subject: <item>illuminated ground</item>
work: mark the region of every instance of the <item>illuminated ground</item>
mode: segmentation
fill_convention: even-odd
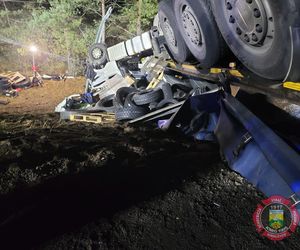
[[[72,94],[77,93],[83,93],[84,79],[82,78],[77,78],[75,79],[68,79],[65,81],[44,81],[43,87],[36,87],[28,89],[22,90],[19,94],[19,96],[14,98],[2,96],[0,94],[0,101],[7,101],[11,102],[7,105],[0,105],[0,114],[6,112],[11,114],[12,113],[22,114],[25,113],[49,113],[54,111],[55,106],[59,103],[66,97]]]

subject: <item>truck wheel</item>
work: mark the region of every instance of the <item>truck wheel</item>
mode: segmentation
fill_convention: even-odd
[[[131,93],[134,93],[138,91],[135,88],[131,87],[121,87],[123,88],[119,88],[116,93],[113,102],[113,104],[115,108],[122,108],[124,107],[127,96]]]
[[[158,14],[160,23],[160,26],[163,32],[164,36],[166,40],[166,43],[173,57],[177,62],[182,63],[186,62],[191,56],[191,54],[180,33],[177,27],[176,26],[176,20],[174,14],[172,2],[174,1],[169,0],[171,1],[161,1],[159,4],[159,10]]]
[[[163,93],[161,89],[148,89],[150,90],[145,90],[135,93],[135,95],[133,97],[133,101],[134,101],[136,105],[146,105],[151,103],[161,101],[159,100],[163,99]]]
[[[291,43],[289,27],[295,22],[299,25],[299,20],[295,21],[299,16],[299,12],[300,4],[295,0],[245,0],[241,1],[229,0],[211,0],[214,15],[219,28],[224,38],[232,51],[241,62],[254,73],[262,77],[272,80],[282,80],[286,75],[288,70],[291,52]]]
[[[118,108],[115,112],[115,116],[117,121],[127,121],[135,119],[145,115],[149,112],[148,110],[142,107],[138,107],[136,106],[134,107],[130,107]]]
[[[110,95],[105,97],[98,102],[95,107],[96,107],[96,109],[107,112],[114,113],[115,111],[114,102],[113,104],[114,96],[116,95],[112,94],[114,95]]]
[[[222,38],[221,34],[219,32],[211,11],[210,2],[207,0],[174,0],[174,8],[175,14],[179,29],[187,45],[191,52],[194,56],[199,62],[201,66],[207,68],[212,66],[217,63],[222,55],[224,48],[225,43]]]
[[[96,44],[91,44],[93,45],[89,48],[89,52],[88,52],[90,63],[96,67],[99,67],[105,64],[106,63],[108,58],[107,53],[107,48],[105,44],[99,43],[94,43]]]

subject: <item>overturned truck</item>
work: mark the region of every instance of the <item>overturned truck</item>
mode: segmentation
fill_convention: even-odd
[[[279,195],[286,197],[300,210],[300,136],[299,129],[299,115],[291,122],[291,118],[264,99],[278,97],[285,101],[289,100],[293,104],[300,104],[300,1],[294,0],[161,0],[157,17],[151,30],[133,38],[108,48],[100,42],[102,26],[100,25],[96,41],[89,50],[89,62],[86,73],[86,94],[91,98],[79,98],[79,101],[88,102],[87,108],[79,110],[71,110],[64,101],[57,109],[65,108],[67,112],[60,112],[68,117],[73,112],[114,112],[117,121],[127,121],[135,123],[155,120],[160,128],[179,131],[197,140],[214,141],[219,143],[222,156],[231,168],[242,175],[268,196]],[[232,85],[242,89],[233,95]],[[261,96],[249,94],[254,92],[265,94]],[[264,115],[269,115],[269,121]]]
[[[96,42],[89,50],[89,61],[92,66],[91,75],[86,76],[90,80],[86,90],[88,91],[91,86],[99,85],[119,68],[117,64],[133,56],[142,54],[150,50],[159,51],[159,46],[163,43],[166,50],[177,65],[188,64],[193,65],[200,69],[223,68],[228,66],[230,62],[235,62],[238,70],[246,77],[242,80],[233,80],[239,86],[249,90],[286,99],[299,103],[299,93],[288,90],[299,90],[300,72],[300,2],[295,0],[281,0],[277,1],[267,0],[160,0],[159,4],[158,17],[154,24],[157,28],[129,40],[107,48],[101,41],[100,37],[101,29],[99,30]],[[103,66],[107,66],[105,70],[99,71]],[[94,83],[95,75],[98,80]],[[163,37],[163,41],[159,38]]]

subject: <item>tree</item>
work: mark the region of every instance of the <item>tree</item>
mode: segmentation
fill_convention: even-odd
[[[30,56],[27,49],[28,45],[35,43],[39,48],[41,52],[37,57],[37,61],[41,68],[45,72],[49,73],[54,72],[64,72],[67,68],[67,61],[73,66],[74,70],[79,72],[83,70],[82,63],[85,59],[87,54],[88,48],[94,41],[98,27],[106,8],[113,6],[114,10],[112,15],[107,24],[106,37],[106,41],[109,46],[117,42],[133,37],[137,32],[137,22],[140,22],[138,33],[148,29],[151,25],[153,17],[156,13],[157,0],[49,0],[38,0],[36,1],[27,1],[7,2],[5,6],[0,4],[0,70],[9,70],[30,71]],[[141,7],[138,16],[138,6],[142,5]]]
[[[138,8],[137,6],[138,10],[137,25],[137,35],[140,35],[142,31],[141,27],[142,25],[141,21],[142,17],[142,0],[138,0]]]
[[[106,8],[105,2],[106,2],[105,0],[101,0],[101,13],[103,18],[105,16]],[[105,29],[106,28],[104,28],[102,36],[102,43],[105,43],[106,38]]]

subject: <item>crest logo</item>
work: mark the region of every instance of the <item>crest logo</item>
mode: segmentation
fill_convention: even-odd
[[[278,230],[284,227],[285,224],[284,219],[284,210],[282,209],[274,209],[276,210],[270,209],[269,212],[269,225],[272,229],[277,230]]]
[[[253,220],[258,232],[264,237],[274,241],[279,241],[284,239],[290,236],[296,229],[300,220],[299,214],[296,208],[291,201],[283,197],[279,196],[273,196],[261,202],[263,203],[258,205],[256,210],[253,215]]]

